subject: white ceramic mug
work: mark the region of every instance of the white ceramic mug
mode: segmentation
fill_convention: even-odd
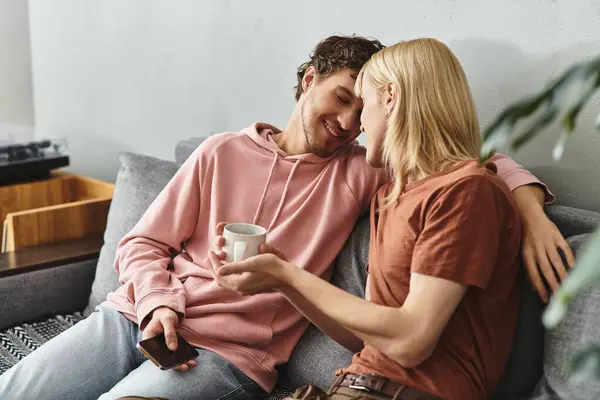
[[[260,254],[260,245],[265,243],[267,231],[266,229],[258,225],[243,223],[232,223],[225,226],[223,234],[225,242],[223,249],[226,255],[226,262],[239,262],[256,255]]]

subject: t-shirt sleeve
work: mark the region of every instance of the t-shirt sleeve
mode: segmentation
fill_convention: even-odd
[[[453,184],[434,198],[425,213],[423,228],[416,241],[411,264],[411,272],[442,278],[462,284],[486,288],[496,264],[500,242],[500,232],[508,219],[516,213],[507,198],[507,194],[494,184],[489,177],[476,175],[467,177]]]

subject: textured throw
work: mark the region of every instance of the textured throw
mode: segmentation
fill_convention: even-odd
[[[0,333],[0,375],[6,371],[20,360],[49,340],[63,331],[71,327],[76,323],[83,319],[81,312],[68,315],[56,315],[48,319],[43,321],[25,324],[12,328]]]

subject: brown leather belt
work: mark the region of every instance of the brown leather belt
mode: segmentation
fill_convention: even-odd
[[[385,377],[374,374],[344,374],[338,376],[334,382],[332,389],[336,387],[342,387],[369,392],[369,393],[381,395],[396,399],[411,400],[441,400],[440,398],[417,389],[411,388],[399,383],[392,381]]]

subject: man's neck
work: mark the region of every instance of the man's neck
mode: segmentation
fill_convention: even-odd
[[[273,138],[279,148],[287,154],[291,156],[305,154],[309,152],[300,116],[294,114],[290,119],[286,128],[279,134],[273,135]]]

